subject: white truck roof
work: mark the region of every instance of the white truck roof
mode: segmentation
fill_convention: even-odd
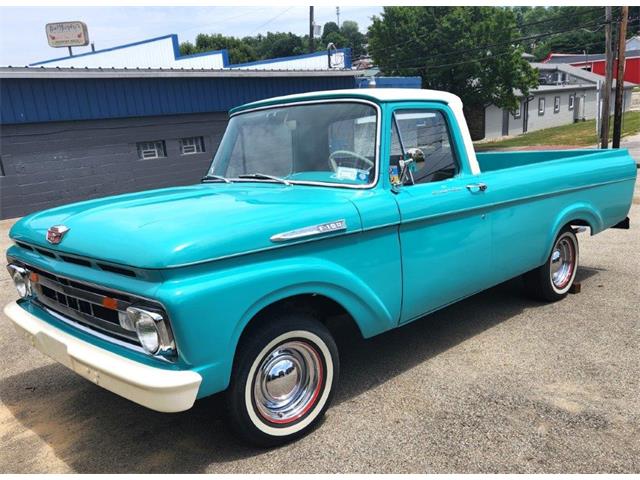
[[[348,96],[352,95],[360,97],[365,96],[377,101],[404,101],[409,100],[432,101],[438,101],[452,105],[457,103],[463,105],[459,97],[448,92],[434,90],[403,88],[358,88],[356,89],[346,89],[309,92],[276,97],[258,101],[252,103],[261,103],[265,101],[271,102],[280,100],[284,101],[303,100],[313,97],[340,95]]]

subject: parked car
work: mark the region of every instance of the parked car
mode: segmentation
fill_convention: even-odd
[[[552,302],[564,298],[575,280],[579,251],[576,227],[588,227],[593,235],[611,227],[627,227],[637,167],[625,150],[580,150],[475,154],[459,98],[445,92],[401,89],[361,89],[300,94],[251,103],[232,110],[229,124],[209,171],[200,184],[121,195],[58,207],[29,215],[15,224],[10,233],[14,243],[7,252],[8,268],[21,298],[4,309],[21,335],[36,348],[98,385],[153,410],[175,412],[190,409],[195,400],[223,391],[233,427],[250,442],[267,446],[286,442],[309,431],[325,413],[338,384],[340,354],[326,321],[330,316],[355,325],[363,337],[371,337],[400,326],[513,277],[524,275],[528,290],[539,299]]]

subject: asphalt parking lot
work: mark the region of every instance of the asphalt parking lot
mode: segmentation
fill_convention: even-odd
[[[556,304],[540,304],[523,297],[517,280],[493,288],[408,326],[369,340],[347,338],[342,341],[342,378],[334,404],[320,428],[298,442],[274,450],[258,450],[241,445],[226,428],[218,397],[198,402],[192,410],[178,414],[157,414],[93,385],[39,353],[19,339],[5,315],[0,316],[0,473],[208,472],[213,473],[382,472],[640,472],[640,186],[638,182],[631,214],[632,230],[609,230],[595,237],[580,234],[581,264],[578,275],[583,291]],[[0,273],[0,305],[17,297],[4,268]],[[0,249],[6,250],[9,222],[0,222]]]

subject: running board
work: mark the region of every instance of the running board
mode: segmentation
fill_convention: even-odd
[[[625,219],[610,228],[620,229],[624,229],[626,230],[630,229],[630,221],[629,217],[626,217]]]

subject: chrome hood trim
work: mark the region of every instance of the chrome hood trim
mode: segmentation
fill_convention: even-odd
[[[273,242],[281,242],[303,238],[330,233],[347,230],[347,224],[345,219],[342,219],[309,226],[275,234],[269,238]]]

